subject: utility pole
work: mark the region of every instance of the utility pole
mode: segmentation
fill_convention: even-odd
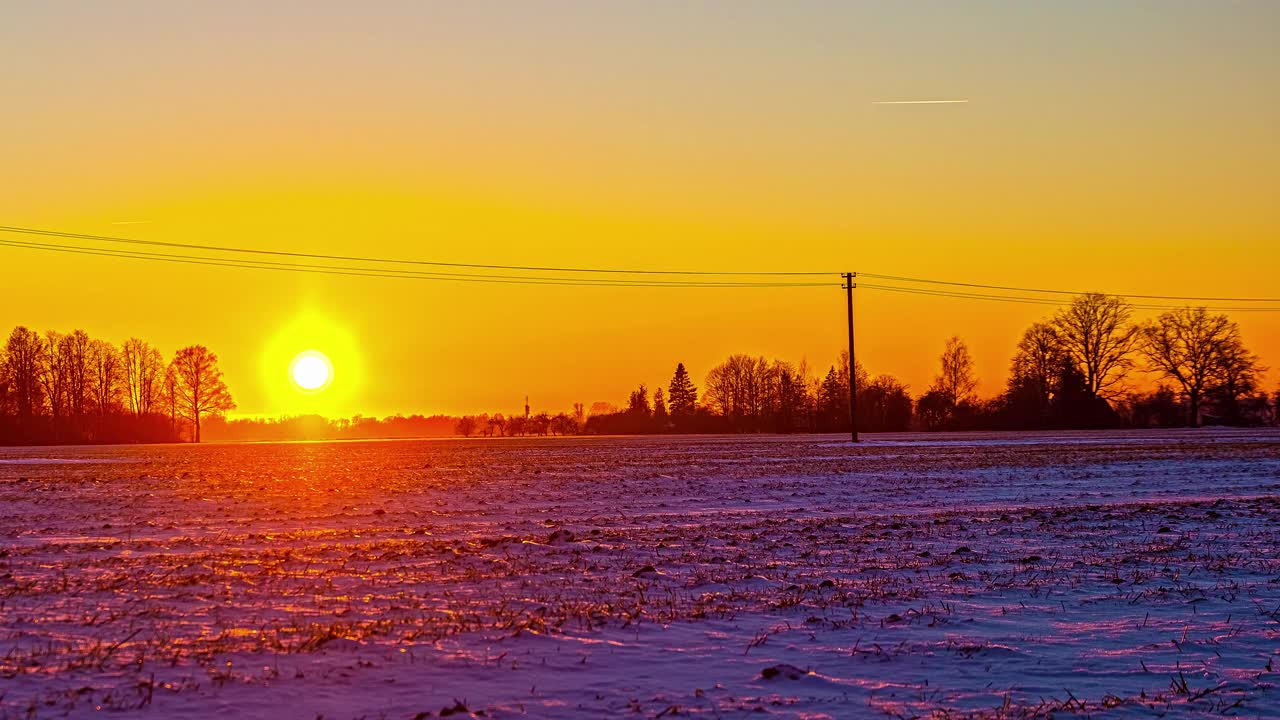
[[[851,434],[851,440],[855,443],[859,442],[856,411],[857,384],[854,333],[853,290],[856,286],[854,280],[856,273],[846,271],[843,275],[845,281],[844,288],[847,294],[848,332],[849,378],[849,391]]]

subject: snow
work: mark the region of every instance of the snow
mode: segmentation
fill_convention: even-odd
[[[872,437],[857,447],[826,437],[631,438],[0,449],[0,717],[197,717],[304,718],[541,717],[1023,717],[1070,711],[1128,717],[1279,716],[1280,703],[1280,432],[1203,430],[1166,432]]]
[[[126,459],[84,458],[26,457],[14,457],[12,458],[0,458],[0,465],[46,465],[69,464],[86,464],[120,462],[130,462]]]

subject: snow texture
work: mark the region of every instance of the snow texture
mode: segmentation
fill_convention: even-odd
[[[0,717],[329,718],[872,717],[1280,717],[1280,433],[1202,430],[1181,432],[886,436],[853,447],[835,437],[616,438],[0,449]]]

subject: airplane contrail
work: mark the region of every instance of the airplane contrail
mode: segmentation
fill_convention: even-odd
[[[969,99],[930,99],[928,100],[900,100],[878,101],[872,101],[872,104],[879,105],[898,105],[921,104],[959,104],[968,103]]]

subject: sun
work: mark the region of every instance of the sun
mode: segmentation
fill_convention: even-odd
[[[306,350],[296,355],[291,362],[289,368],[289,377],[296,389],[302,393],[313,394],[324,391],[330,384],[333,378],[333,367],[328,357],[322,352],[315,350]]]

